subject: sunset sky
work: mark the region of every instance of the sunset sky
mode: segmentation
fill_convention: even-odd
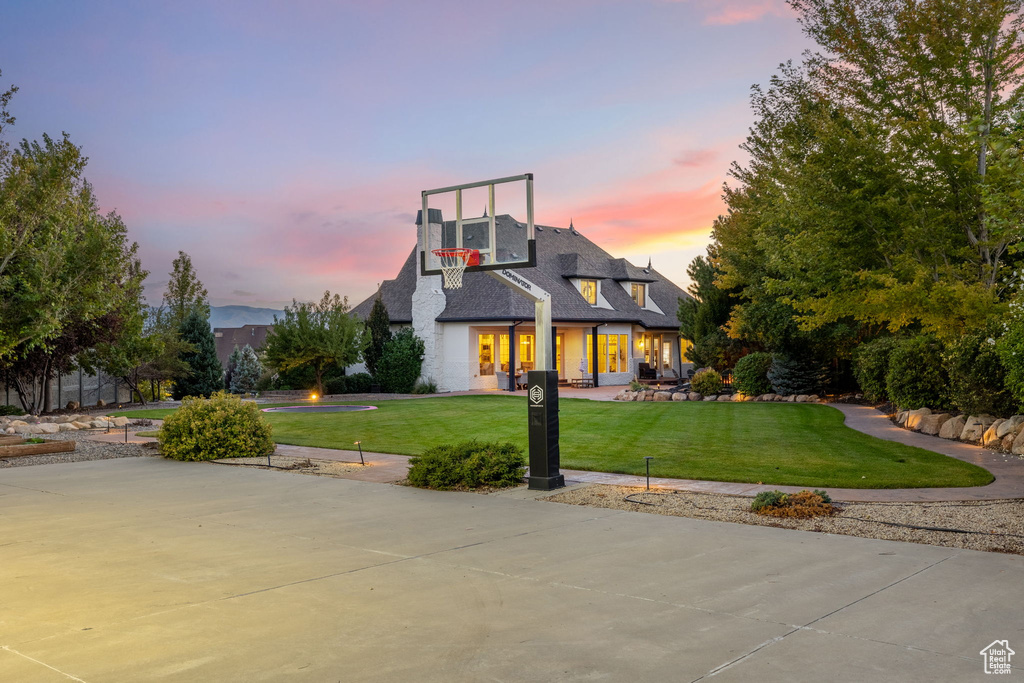
[[[328,289],[358,302],[395,274],[415,242],[414,218],[422,189],[528,172],[536,174],[537,223],[575,227],[611,253],[655,268],[685,287],[687,263],[705,248],[713,219],[722,211],[721,186],[752,121],[747,100],[752,83],[766,83],[779,64],[811,46],[782,0],[523,0],[495,2],[384,0],[370,2],[272,1],[77,2],[1,0],[0,10],[0,88],[20,86],[10,109],[18,121],[7,137],[11,141],[67,131],[90,159],[87,174],[104,209],[120,212],[140,249],[150,303],[159,303],[176,251],[189,252],[213,303],[279,308],[293,299],[312,300]]]

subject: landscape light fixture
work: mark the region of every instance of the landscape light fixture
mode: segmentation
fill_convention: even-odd
[[[312,393],[310,397],[310,400],[315,401],[318,399],[318,395],[316,393]]]
[[[359,450],[361,465],[365,466],[365,462],[363,458],[363,454],[361,448],[361,441],[355,441],[354,444],[358,446]]]
[[[650,488],[650,462],[653,458],[653,456],[645,456],[644,458],[646,462],[646,475],[647,481],[646,488],[649,492]]]

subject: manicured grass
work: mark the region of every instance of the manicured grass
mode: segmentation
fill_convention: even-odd
[[[993,475],[980,467],[928,451],[878,439],[844,427],[842,413],[827,406],[807,404],[713,403],[622,403],[566,399],[560,400],[560,444],[562,468],[637,474],[644,474],[644,456],[652,455],[651,476],[815,487],[890,488],[972,486],[990,483]],[[360,439],[364,451],[417,455],[430,446],[472,438],[511,441],[527,448],[526,398],[514,396],[462,396],[372,402],[379,410],[349,413],[267,413],[277,443],[347,449]],[[131,417],[163,417],[169,410],[126,412]]]

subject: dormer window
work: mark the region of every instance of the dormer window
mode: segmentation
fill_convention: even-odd
[[[597,281],[593,279],[584,279],[580,281],[580,293],[589,305],[597,305]]]
[[[632,298],[637,305],[642,308],[646,308],[646,289],[647,285],[642,283],[631,283],[631,294]]]

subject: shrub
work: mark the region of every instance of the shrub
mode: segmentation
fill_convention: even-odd
[[[698,392],[704,395],[712,395],[717,393],[721,390],[722,384],[722,377],[718,372],[710,368],[703,368],[695,373],[691,381],[691,387],[693,391]]]
[[[889,360],[891,352],[898,342],[898,338],[890,337],[881,337],[861,344],[853,351],[854,374],[858,384],[865,397],[870,401],[879,402],[888,400],[888,395],[886,389],[886,376],[889,366]]]
[[[411,328],[403,328],[385,343],[377,368],[377,378],[385,392],[398,393],[410,393],[420,376],[425,349],[423,341],[415,335]]]
[[[764,352],[756,352],[747,355],[738,360],[733,370],[734,386],[740,392],[749,396],[757,396],[771,392],[772,386],[768,380],[767,375],[772,363],[772,355]]]
[[[412,390],[412,394],[433,394],[437,393],[437,387],[435,382],[432,380],[421,380],[417,381]]]
[[[25,411],[15,406],[11,405],[0,405],[0,416],[20,416],[25,415]]]
[[[758,512],[767,507],[776,507],[782,504],[787,500],[788,496],[780,491],[776,490],[770,490],[757,493],[751,505],[751,511]]]
[[[1000,357],[1005,373],[1005,386],[1017,408],[1024,409],[1024,296],[1022,292],[1024,288],[1024,283],[1018,282],[1016,297],[1009,304],[1010,311],[1003,324],[1003,333],[996,343],[996,350]]]
[[[647,388],[645,384],[636,380],[632,380],[629,385],[630,391],[634,392],[643,390]]]
[[[411,458],[408,482],[413,486],[443,490],[488,487],[502,488],[521,484],[526,468],[525,456],[520,448],[509,442],[480,442],[474,440],[466,442],[436,446],[425,451],[422,455]]]
[[[325,382],[325,392],[328,394],[340,394],[369,393],[371,389],[372,379],[368,373],[358,373],[353,375],[333,377]]]
[[[767,378],[771,385],[774,392],[783,396],[818,393],[822,390],[826,373],[821,363],[811,357],[793,353],[778,353],[773,355],[771,366],[767,374]]]
[[[940,344],[933,335],[919,335],[900,339],[891,351],[888,370],[886,374],[886,389],[889,400],[904,409],[917,409],[922,407],[941,408],[947,406],[946,389],[948,377],[943,367]]]
[[[1014,402],[1006,386],[1006,373],[996,347],[997,332],[994,326],[962,337],[948,345],[943,355],[944,365],[949,377],[948,398],[954,406],[968,415],[991,414],[1008,416],[1013,412]]]
[[[834,514],[835,510],[827,493],[819,490],[811,491],[804,490],[792,495],[787,495],[776,490],[758,493],[750,509],[758,514],[777,517],[804,518]]]
[[[264,456],[275,450],[271,436],[272,430],[255,403],[242,401],[236,397],[218,391],[210,398],[186,397],[178,410],[167,416],[159,432],[160,451],[163,456],[179,460],[207,460],[230,457],[251,457]]]

